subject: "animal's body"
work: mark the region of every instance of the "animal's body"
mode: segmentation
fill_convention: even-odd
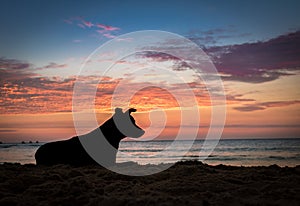
[[[105,122],[99,127],[87,134],[80,136],[76,136],[71,138],[71,139],[47,143],[41,146],[37,151],[35,155],[37,165],[44,165],[67,164],[77,166],[89,165],[97,163],[86,151],[81,142],[80,138],[105,138],[109,145],[103,144],[100,149],[103,155],[103,159],[105,159],[106,165],[111,165],[115,163],[117,151],[118,150],[120,141],[127,136],[135,138],[142,136],[145,132],[140,127],[135,124],[135,120],[130,114],[131,112],[135,112],[135,109],[130,109],[124,113],[121,109],[117,108],[115,114],[109,119]],[[103,135],[98,135],[101,133]],[[105,153],[103,154],[103,150]]]

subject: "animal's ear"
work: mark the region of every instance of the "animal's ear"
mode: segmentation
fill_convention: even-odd
[[[132,112],[136,112],[137,110],[135,108],[131,108],[128,110],[129,114]]]
[[[123,112],[121,108],[115,108],[115,113],[118,114],[122,114]]]

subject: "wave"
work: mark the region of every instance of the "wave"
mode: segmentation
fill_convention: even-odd
[[[20,145],[18,144],[0,144],[0,150],[2,148],[6,148],[17,147]]]

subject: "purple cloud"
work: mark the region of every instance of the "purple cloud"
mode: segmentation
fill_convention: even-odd
[[[29,63],[18,60],[12,59],[8,59],[1,57],[0,60],[0,77],[1,75],[0,82],[0,86],[6,81],[8,81],[14,79],[20,79],[24,77],[28,77],[36,75],[30,71],[33,67],[33,65]]]
[[[211,58],[218,71],[224,80],[233,81],[238,81],[252,83],[261,83],[275,80],[279,78],[280,76],[293,75],[300,69],[300,31],[295,32],[279,36],[275,38],[265,41],[235,45],[221,46],[204,48],[204,50]],[[158,61],[174,61],[175,64],[177,59],[169,55],[155,52],[145,52],[140,54],[140,57],[149,58]],[[166,48],[176,48],[176,42],[170,40],[170,42],[161,43]],[[186,53],[186,55],[193,55],[193,51],[185,50],[187,51],[181,51]],[[173,70],[184,70],[188,67],[182,69],[175,65]],[[207,34],[217,32],[218,30],[208,31]],[[152,50],[156,48],[148,48]]]
[[[280,101],[264,102],[251,104],[247,104],[243,106],[235,107],[234,108],[235,110],[243,112],[250,112],[254,111],[263,110],[270,108],[277,107],[281,107],[288,106],[296,104],[300,104],[300,100],[295,100],[291,101]]]
[[[300,31],[280,36],[276,38],[263,42],[250,43],[221,47],[215,47],[206,49],[206,51],[213,57],[214,63],[219,72],[229,75],[223,78],[226,80],[250,82],[251,83],[259,83],[274,80],[284,75],[292,75],[288,71],[292,72],[300,69]]]
[[[69,65],[65,64],[59,64],[52,62],[47,65],[43,67],[42,68],[42,69],[57,68],[65,68]]]
[[[152,59],[159,62],[168,61],[179,61],[180,59],[176,57],[169,54],[159,52],[151,51],[143,51],[145,52],[140,52],[136,54],[137,57],[148,58]]]
[[[23,62],[18,60],[12,59],[8,59],[1,57],[0,58],[0,68],[3,69],[14,69],[21,70],[30,68],[32,65],[26,62]]]

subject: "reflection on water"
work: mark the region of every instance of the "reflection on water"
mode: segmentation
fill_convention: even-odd
[[[219,164],[243,166],[268,165],[277,164],[281,166],[293,166],[300,165],[300,139],[270,139],[266,140],[221,140],[217,146],[207,159],[203,160],[206,156],[204,152],[210,148],[202,148],[203,144],[202,140],[195,141],[192,147],[188,152],[184,154],[183,160],[195,160],[199,159],[208,164],[214,165]],[[117,161],[122,162],[128,161],[130,159],[139,163],[140,164],[149,164],[170,163],[182,160],[182,155],[179,154],[184,151],[186,141],[182,141],[180,145],[170,150],[164,151],[173,142],[169,141],[155,141],[153,142],[147,142],[147,144],[143,142],[122,142],[120,146]]]

